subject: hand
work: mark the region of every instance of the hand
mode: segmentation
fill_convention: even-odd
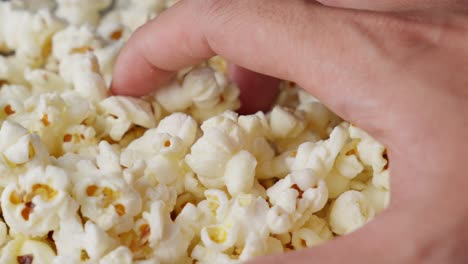
[[[408,11],[397,4],[393,9],[391,3],[396,1],[379,1],[379,9],[398,10],[404,11],[383,13],[328,7],[304,0],[184,0],[138,30],[121,53],[116,66],[112,88],[115,93],[138,95],[151,91],[167,80],[174,71],[219,54],[235,64],[260,73],[296,82],[345,119],[361,127],[387,146],[392,178],[391,206],[374,221],[356,232],[320,246],[299,252],[259,259],[251,263],[468,263],[468,255],[465,249],[468,242],[468,204],[463,194],[468,188],[468,181],[463,163],[468,161],[467,135],[468,131],[468,16],[450,10],[462,1],[433,1],[435,7],[445,4],[446,9],[432,8],[428,1],[417,1],[427,3],[426,11]]]

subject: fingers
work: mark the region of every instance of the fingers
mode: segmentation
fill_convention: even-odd
[[[307,90],[344,118],[372,132],[374,128],[362,122],[363,119],[381,118],[375,110],[377,106],[383,110],[394,95],[388,84],[389,72],[397,73],[400,67],[391,64],[391,59],[410,57],[426,40],[431,32],[421,21],[412,22],[398,17],[367,12],[330,8],[309,1],[295,0],[183,0],[162,14],[155,20],[142,27],[133,35],[117,60],[112,87],[114,93],[134,95],[140,95],[155,89],[168,79],[174,71],[202,61],[217,53],[233,63],[253,71],[280,78],[294,81]]]
[[[269,110],[279,91],[279,85],[280,81],[278,79],[265,75],[259,74],[235,65],[229,65],[229,76],[239,87],[241,91],[240,98],[242,105],[238,112],[242,114],[252,114],[258,111],[265,111]]]
[[[466,2],[457,0],[381,0],[377,1],[373,0],[317,0],[325,5],[329,6],[345,8],[349,8],[365,10],[384,11],[404,11],[413,10],[436,9],[446,8],[447,9],[458,9],[467,7]]]

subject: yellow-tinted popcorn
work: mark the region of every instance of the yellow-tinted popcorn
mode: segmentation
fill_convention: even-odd
[[[53,34],[62,28],[62,23],[52,15],[50,10],[42,9],[36,12],[15,8],[10,2],[2,2],[0,5],[0,50],[14,50],[17,59],[32,67],[37,67],[44,63],[46,57],[49,55],[51,46],[51,38]]]
[[[53,262],[56,256],[52,248],[46,243],[42,241],[38,240],[27,239],[27,237],[19,236],[9,242],[0,252],[0,263],[21,263],[19,264],[30,263],[47,264]]]
[[[98,175],[85,175],[75,183],[73,190],[74,196],[81,207],[82,215],[92,220],[101,228],[107,231],[111,229],[115,232],[119,233],[127,231],[131,229],[133,225],[133,217],[137,215],[141,210],[142,204],[140,194],[124,181],[125,180],[117,175]]]
[[[60,74],[65,81],[73,86],[73,90],[79,95],[93,102],[97,102],[106,98],[108,94],[105,81],[100,73],[99,65],[96,56],[91,53],[87,52],[83,54],[79,53],[67,56],[61,61],[59,70]]]
[[[58,229],[61,219],[68,217],[69,214],[77,210],[77,206],[69,195],[70,183],[69,177],[64,170],[53,166],[47,166],[46,168],[38,167],[31,169],[25,174],[19,176],[18,184],[11,184],[6,187],[2,194],[1,199],[3,215],[8,226],[14,231],[31,236],[39,237],[45,235],[50,231]]]
[[[102,122],[103,129],[102,133],[107,134],[114,140],[118,141],[118,140],[122,139],[123,135],[133,126],[137,125],[146,128],[153,128],[156,124],[156,118],[152,111],[151,105],[147,102],[140,99],[130,97],[118,96],[113,96],[105,99],[99,103],[98,110],[102,112],[102,120],[97,122]]]
[[[7,241],[8,237],[7,230],[7,225],[2,221],[0,221],[0,249],[4,246]]]
[[[132,264],[133,255],[131,251],[127,248],[122,246],[116,249],[105,256],[99,261],[99,264]]]
[[[330,225],[333,232],[339,235],[344,235],[354,231],[373,219],[375,212],[366,197],[361,193],[357,191],[347,191],[339,196],[334,202],[331,207],[329,216],[330,220]]]

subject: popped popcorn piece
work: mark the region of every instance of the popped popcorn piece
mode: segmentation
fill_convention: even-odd
[[[318,217],[314,215],[312,215],[302,228],[292,233],[292,237],[291,242],[292,246],[297,250],[322,244],[323,243],[332,239],[333,237],[332,231],[330,229],[326,220]]]
[[[97,102],[106,98],[108,94],[105,81],[99,71],[99,66],[97,58],[91,53],[87,53],[83,54],[74,54],[66,57],[61,61],[59,71],[64,80],[72,85],[74,90],[81,96],[93,102]]]
[[[331,207],[329,216],[331,229],[338,235],[344,235],[354,231],[373,219],[375,212],[366,198],[363,194],[357,191],[347,191],[339,196],[334,202]]]
[[[155,126],[157,121],[154,115],[150,104],[140,99],[121,96],[113,96],[105,99],[99,103],[99,109],[103,114],[103,127],[104,131],[101,133],[108,134],[114,140],[120,140],[126,132],[130,129],[132,125],[136,125],[147,128],[151,128]]]
[[[7,245],[0,251],[0,263],[16,263],[21,264],[34,263],[43,264],[52,263],[56,256],[52,248],[44,242],[37,240],[28,239],[24,237],[20,236],[13,240],[9,241]]]
[[[390,186],[390,182],[389,173],[387,169],[388,161],[386,157],[386,151],[385,147],[374,139],[364,131],[354,126],[350,126],[349,129],[350,137],[354,139],[358,139],[357,149],[359,158],[363,164],[367,165],[372,167],[374,173],[373,181],[372,179],[373,184],[377,186],[388,190]]]
[[[154,202],[149,212],[143,212],[143,219],[146,220],[150,230],[148,240],[150,245],[153,250],[153,256],[163,264],[177,262],[187,257],[187,249],[190,242],[186,238],[180,227],[170,219],[169,213],[164,209],[165,207],[162,202]]]
[[[347,124],[342,124],[339,126],[335,127],[327,140],[314,143],[312,142],[307,142],[300,145],[297,152],[294,164],[292,166],[293,170],[307,169],[312,169],[317,177],[324,179],[332,168],[338,155],[348,139]]]
[[[86,175],[74,183],[75,185],[73,189],[74,196],[81,207],[82,214],[95,222],[98,226],[106,231],[111,229],[117,233],[125,232],[131,229],[133,224],[133,217],[140,213],[142,205],[141,196],[131,186],[126,183],[124,179],[115,174],[106,176],[100,175]]]
[[[7,227],[3,220],[0,220],[0,248],[2,248],[7,241],[8,237],[7,232]]]
[[[303,131],[305,125],[303,121],[301,120],[287,109],[277,106],[272,109],[272,110],[269,116],[269,121],[271,129],[272,136],[278,139],[287,138],[291,138],[295,137],[299,135],[299,133]]]
[[[36,237],[45,235],[50,231],[56,230],[59,226],[60,220],[72,212],[77,211],[77,206],[67,193],[70,186],[70,181],[65,171],[52,165],[45,168],[39,167],[29,170],[25,175],[20,175],[18,184],[11,184],[6,187],[1,196],[2,209],[4,218],[9,227],[16,232]]]
[[[374,186],[376,185],[370,184],[362,191],[362,193],[367,199],[372,207],[375,211],[376,214],[381,212],[382,211],[386,208],[387,208],[390,202],[390,193],[388,190],[381,188]]]
[[[5,162],[11,167],[12,167],[28,163],[29,166],[47,164],[48,156],[49,156],[46,148],[37,135],[28,133],[26,129],[18,124],[7,120],[2,125],[0,129],[0,151]]]
[[[131,252],[128,248],[121,246],[116,249],[105,256],[99,261],[99,264],[132,264],[132,258],[133,256]]]
[[[96,35],[92,27],[84,25],[86,26],[70,26],[59,32],[54,35],[52,39],[52,56],[61,61],[68,56],[75,54],[82,54],[96,50],[102,48],[103,44],[101,39]]]
[[[237,264],[241,262],[236,258],[232,258],[226,254],[222,253],[218,251],[207,248],[200,245],[198,245],[193,249],[192,254],[192,258],[196,260],[198,264],[209,264],[213,263],[226,264]]]
[[[52,15],[50,11],[46,9],[42,9],[36,12],[32,12],[22,9],[18,9],[8,2],[2,2],[0,5],[0,50],[15,50],[15,57],[32,67],[37,67],[44,63],[46,57],[48,57],[51,49],[51,39],[52,35],[63,27],[62,23]]]
[[[78,1],[72,0],[57,0],[58,8],[57,6],[56,15],[65,20],[69,23],[73,25],[77,25],[87,23],[93,24],[94,25],[98,23],[100,18],[100,12],[110,6],[112,2],[111,0],[82,0]]]
[[[246,145],[247,142],[245,132],[236,124],[237,116],[228,112],[221,116],[217,116],[206,121],[202,124],[201,129],[205,134],[192,145],[191,152],[185,159],[187,163],[194,171],[204,186],[208,188],[220,188],[225,184],[226,176],[230,173],[227,168],[228,163],[232,162],[234,163],[229,165],[230,169],[234,165],[245,173],[245,185],[241,191],[249,191],[248,189],[253,187],[249,183],[256,166],[255,158],[251,155],[247,154]],[[236,155],[240,151],[244,151],[241,157],[246,157],[239,160]],[[239,189],[236,190],[233,185],[232,190],[238,193]]]

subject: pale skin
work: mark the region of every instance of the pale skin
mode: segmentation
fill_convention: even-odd
[[[236,66],[231,69],[231,75],[241,85],[245,112],[267,108],[275,94],[276,79],[250,72],[243,68],[270,76],[294,81],[345,119],[361,127],[387,146],[391,175],[391,203],[388,209],[363,228],[351,234],[314,248],[282,255],[255,259],[253,264],[293,263],[347,264],[362,263],[468,263],[468,203],[466,197],[468,186],[468,175],[466,171],[468,159],[468,24],[467,1],[433,0],[324,0],[320,3],[304,0],[184,0],[138,30],[131,38],[117,61],[112,89],[113,93],[138,96],[157,89],[172,76],[174,71],[200,62],[218,53]],[[257,86],[264,81],[269,85]]]

